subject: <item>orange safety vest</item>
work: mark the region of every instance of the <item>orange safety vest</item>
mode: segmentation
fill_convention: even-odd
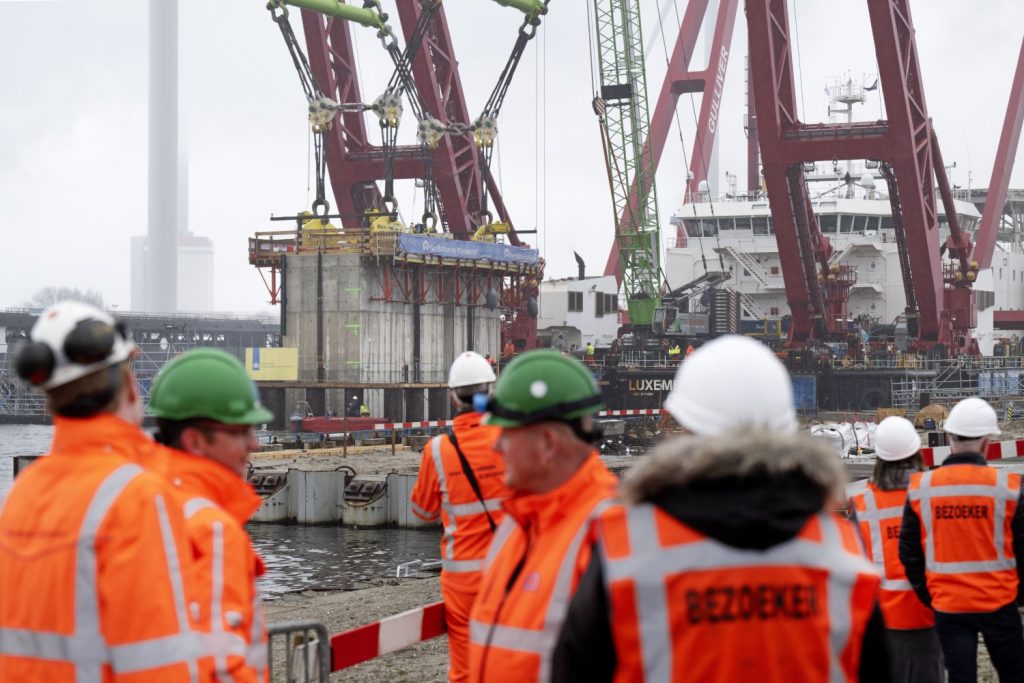
[[[459,445],[477,480],[483,504],[470,484],[453,443],[447,435],[436,436],[425,448],[419,475],[411,496],[413,513],[425,521],[442,517],[444,532],[441,545],[442,565],[441,579],[449,646],[449,680],[453,683],[464,683],[468,674],[469,617],[480,583],[482,563],[494,534],[485,510],[489,513],[495,525],[500,524],[504,515],[500,503],[512,493],[504,483],[504,460],[493,448],[501,429],[482,425],[482,414],[468,412],[455,416],[453,430]]]
[[[882,577],[879,602],[887,628],[897,630],[913,630],[934,627],[934,612],[920,601],[907,579],[906,572],[899,558],[899,537],[907,494],[906,490],[881,490],[874,484],[869,482],[865,491],[852,497],[851,503],[856,513],[860,533],[868,557],[875,565]]]
[[[521,683],[550,680],[553,651],[568,609],[569,602],[590,559],[590,519],[600,512],[614,494],[617,481],[593,452],[569,481],[552,491],[542,494],[516,493],[503,504],[507,514],[495,537],[484,563],[484,575],[470,621],[469,680],[474,683],[515,681]]]
[[[453,444],[447,435],[440,435],[432,439],[423,452],[418,478],[411,494],[412,511],[418,517],[426,521],[436,520],[440,516],[444,530],[441,547],[443,577],[459,574],[476,584],[493,535],[484,506],[496,525],[502,520],[501,502],[511,494],[504,482],[504,460],[492,449],[500,433],[500,428],[482,425],[482,415],[472,411],[455,416],[453,429],[461,449],[474,472],[484,500],[482,504],[470,485]]]
[[[862,554],[852,525],[827,512],[811,517],[797,537],[762,551],[735,548],[700,533],[649,503],[627,507],[614,506],[602,515],[599,526],[600,550],[610,607],[610,620],[617,659],[616,681],[762,681],[781,682],[857,681],[861,644],[874,604],[879,578]]]
[[[250,486],[229,469],[212,460],[181,451],[166,449],[173,454],[169,460],[169,478],[183,495],[187,531],[199,578],[195,604],[198,608],[198,628],[208,654],[199,663],[204,679],[245,683],[268,680],[266,619],[256,579],[265,573],[265,564],[253,548],[244,525],[260,505],[261,499]]]
[[[191,626],[187,606],[196,589],[184,521],[174,488],[163,478],[145,469],[157,448],[140,429],[114,416],[107,414],[84,419],[55,418],[55,433],[51,453],[28,468],[13,484],[0,515],[0,681],[137,682],[175,683],[195,680],[201,645]]]
[[[992,612],[1014,602],[1017,596],[1018,580],[1011,525],[1020,495],[1021,475],[982,465],[956,464],[913,475],[908,490],[910,504],[920,521],[924,549],[926,582],[934,610],[951,613]]]

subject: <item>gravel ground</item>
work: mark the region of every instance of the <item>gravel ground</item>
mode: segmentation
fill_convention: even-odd
[[[279,600],[265,603],[269,623],[299,620],[313,620],[324,624],[329,633],[333,634],[420,606],[440,600],[439,578],[421,579],[380,579],[375,582],[382,585],[349,592],[307,592],[300,594],[290,594]],[[447,668],[447,641],[443,636],[403,650],[374,659],[332,675],[330,681],[343,681],[355,683],[402,682],[441,682],[446,680]],[[285,680],[278,649],[275,647],[275,667],[279,670],[275,680]]]
[[[377,579],[381,585],[350,592],[307,592],[300,594],[290,594],[279,600],[266,603],[269,623],[297,620],[312,620],[322,622],[332,634],[358,626],[426,604],[440,600],[439,579]],[[332,675],[331,681],[344,681],[352,683],[376,683],[383,681],[402,683],[446,681],[447,665],[447,643],[445,638],[440,637],[407,649],[386,655]],[[983,643],[979,641],[978,670],[978,683],[998,683],[998,678],[993,668]],[[275,680],[284,680],[281,662],[277,660],[278,676]],[[275,653],[280,661],[280,653],[275,649]]]

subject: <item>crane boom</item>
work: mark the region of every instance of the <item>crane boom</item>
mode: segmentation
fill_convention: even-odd
[[[601,117],[616,225],[616,239],[630,323],[634,325],[650,325],[660,304],[660,233],[655,180],[655,166],[650,155],[644,155],[644,146],[649,136],[650,124],[640,13],[635,0],[593,0],[596,19],[595,23],[600,91],[596,109]]]
[[[1008,191],[1011,172],[1013,167],[1024,121],[1024,41],[1021,48],[1011,89],[1009,101],[1000,138],[985,205],[980,225],[974,256],[982,270],[991,266],[999,225],[1001,220]]]

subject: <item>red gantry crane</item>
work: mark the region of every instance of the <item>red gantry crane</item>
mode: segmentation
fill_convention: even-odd
[[[407,51],[400,51],[378,0],[366,0],[362,7],[337,0],[272,0],[268,6],[279,23],[301,76],[306,66],[311,77],[302,79],[312,106],[319,93],[330,109],[318,141],[318,167],[325,168],[340,218],[346,230],[363,227],[366,215],[394,216],[396,205],[390,193],[394,179],[417,179],[425,183],[424,223],[430,231],[436,222],[456,239],[469,239],[482,232],[504,234],[513,246],[525,246],[513,225],[489,167],[500,108],[527,44],[535,35],[550,0],[494,0],[499,4],[523,12],[524,18],[509,58],[481,114],[471,119],[457,66],[457,61],[441,0],[394,0]],[[350,25],[351,21],[376,30],[397,67],[387,92],[372,105],[360,105],[362,98]],[[512,279],[501,291],[501,306],[513,314],[502,330],[504,339],[523,349],[535,346],[537,303],[540,275]],[[396,136],[402,94],[407,96],[419,123],[420,145],[397,145]],[[308,62],[288,35],[286,4],[300,8]],[[369,109],[388,120],[380,110],[391,107],[390,124],[382,123],[384,145],[371,144],[364,115]],[[322,171],[318,175],[318,203],[324,203]],[[271,297],[277,299],[276,272],[272,272]],[[384,193],[377,183],[384,180]]]
[[[979,265],[971,262],[971,238],[960,229],[936,136],[928,115],[908,0],[869,0],[868,9],[888,119],[869,122],[806,125],[798,119],[787,0],[747,0],[749,48],[760,148],[792,321],[789,344],[800,348],[810,339],[840,338],[846,336],[846,303],[855,273],[828,266],[833,247],[817,226],[801,165],[805,162],[857,159],[878,160],[888,185],[906,293],[908,328],[919,349],[957,353],[978,352],[970,333],[977,319],[972,284]],[[936,206],[936,182],[951,232],[943,248],[952,259],[944,264],[938,238],[939,223]]]

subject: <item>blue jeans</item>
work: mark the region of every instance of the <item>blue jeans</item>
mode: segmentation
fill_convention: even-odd
[[[1024,628],[1016,605],[1011,604],[993,612],[985,613],[953,613],[935,612],[935,627],[938,634],[950,683],[975,683],[977,679],[977,636],[981,633],[993,664],[999,676],[1000,683],[1024,683]]]

